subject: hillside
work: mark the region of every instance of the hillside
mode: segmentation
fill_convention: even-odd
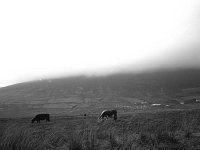
[[[80,76],[64,78],[50,79],[22,83],[6,87],[0,89],[0,117],[10,117],[15,116],[19,117],[24,116],[30,116],[37,113],[45,112],[49,112],[56,115],[69,114],[92,113],[99,113],[103,109],[115,108],[121,111],[132,111],[145,109],[149,109],[152,104],[161,104],[167,106],[171,106],[180,105],[180,103],[189,104],[198,103],[200,99],[200,70],[194,69],[189,69],[185,70],[150,72],[138,74],[123,73],[106,76],[94,76],[90,77]]]

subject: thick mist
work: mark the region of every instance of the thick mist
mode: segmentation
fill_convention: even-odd
[[[26,81],[65,76],[82,75],[92,76],[107,75],[123,72],[139,73],[148,71],[163,70],[169,70],[189,68],[199,68],[200,47],[199,8],[200,4],[199,0],[182,0],[164,1],[156,0],[128,1],[124,2],[120,1],[101,1],[97,2],[89,1],[80,1],[74,2],[62,1],[58,2],[52,1],[41,1],[28,2],[22,1],[10,3],[5,1],[0,2],[0,18],[1,22],[0,27],[0,48],[1,52],[0,65],[0,87]]]

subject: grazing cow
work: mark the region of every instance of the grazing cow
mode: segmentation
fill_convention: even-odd
[[[33,124],[36,120],[38,124],[39,122],[40,124],[40,120],[43,120],[50,121],[50,115],[48,114],[40,114],[36,115],[32,120],[32,122]]]
[[[117,111],[115,110],[109,110],[111,111],[107,110],[104,110],[101,114],[98,119],[100,121],[104,120],[105,117],[105,119],[112,118],[113,116],[114,120],[117,120]]]

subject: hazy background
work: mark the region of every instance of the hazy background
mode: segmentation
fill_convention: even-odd
[[[110,0],[92,1],[81,1],[77,0],[71,1],[54,1],[50,0],[20,1],[8,1],[0,1],[0,87],[24,81],[41,79],[49,77],[81,74],[90,75],[103,75],[118,72],[139,72],[148,70],[163,69],[190,68],[196,68],[200,67],[200,40],[200,23],[199,19],[200,15],[200,0],[149,0],[127,1]]]

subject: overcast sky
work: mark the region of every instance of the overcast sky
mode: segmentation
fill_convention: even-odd
[[[31,1],[27,0],[21,1],[22,0],[15,1],[6,0],[0,2],[0,87],[24,81],[44,78],[61,75],[86,74],[108,74],[120,71],[131,71],[135,72],[160,68],[197,67],[200,65],[200,52],[199,48],[200,28],[200,0],[136,0],[127,1],[109,0],[92,1],[84,0],[58,0],[37,0]]]

